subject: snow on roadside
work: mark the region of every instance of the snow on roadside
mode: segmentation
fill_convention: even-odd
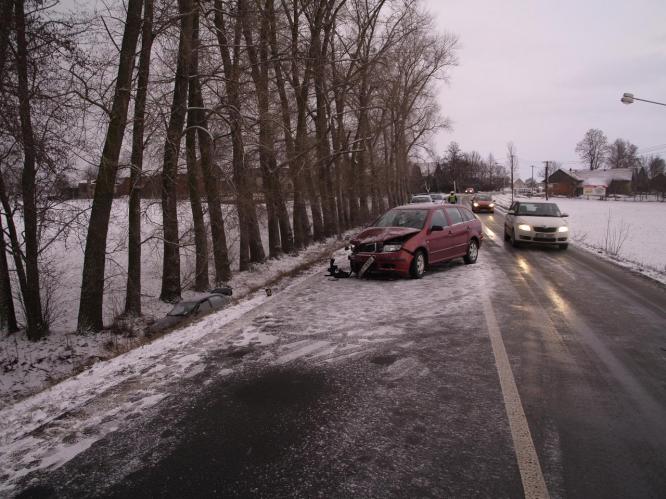
[[[20,399],[44,389],[59,381],[82,371],[98,362],[106,360],[143,342],[142,338],[129,338],[110,332],[87,335],[79,335],[55,329],[47,338],[35,343],[28,341],[24,334],[17,334],[3,338],[0,342],[0,409]],[[264,263],[254,265],[250,271],[235,273],[229,284],[234,288],[234,300],[240,299],[295,269],[322,258],[322,254],[326,254],[341,244],[335,237],[325,242],[314,244],[303,250],[297,255],[285,255],[277,259],[268,260]],[[165,314],[172,306],[159,301],[160,307],[151,306],[152,313]],[[183,294],[189,299],[200,293],[189,292]],[[173,334],[180,335],[179,330]]]
[[[571,229],[571,243],[594,254],[666,284],[666,203],[638,201],[634,202],[590,200],[581,198],[569,198],[553,197],[549,199],[559,205],[561,211],[569,214],[568,222]],[[505,209],[510,205],[510,195],[500,194],[493,196],[497,204]],[[517,200],[529,200],[530,198],[516,196]],[[537,200],[544,201],[543,197]]]
[[[226,344],[234,349],[250,345],[269,345],[278,339],[265,333],[233,335],[239,324],[251,317],[254,309],[275,298],[261,290],[248,294],[245,299],[226,309],[209,315],[197,322],[105,362],[99,362],[81,373],[28,398],[0,410],[0,495],[11,490],[23,476],[34,471],[57,468],[118,427],[122,420],[136,417],[162,400],[168,393],[167,387],[181,378],[191,377],[199,373],[207,353]],[[297,258],[293,257],[289,268],[286,263],[266,264],[261,272],[266,283],[282,272],[321,258],[323,253],[329,254],[341,243],[332,239],[307,250]],[[280,283],[277,295],[315,276],[320,277],[322,270],[319,266],[295,278]]]

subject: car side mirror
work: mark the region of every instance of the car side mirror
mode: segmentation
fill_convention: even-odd
[[[561,217],[565,218],[563,217],[567,217],[570,215],[566,213],[562,213],[561,216]]]
[[[515,210],[508,210],[507,213],[507,215],[515,215]]]
[[[431,232],[439,231],[443,231],[445,229],[440,225],[433,225],[431,228]]]

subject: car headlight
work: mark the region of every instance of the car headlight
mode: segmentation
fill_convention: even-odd
[[[524,224],[520,224],[519,226],[518,224],[518,229],[522,231],[531,231],[532,229],[530,225]]]
[[[476,202],[474,202],[473,205],[474,207],[478,207],[480,205]]]
[[[383,252],[395,252],[400,250],[401,248],[401,244],[385,244],[383,247]]]
[[[558,232],[568,232],[569,230],[567,226],[562,226],[558,228]]]
[[[494,203],[491,203],[490,202],[489,207],[493,208],[495,206]]]

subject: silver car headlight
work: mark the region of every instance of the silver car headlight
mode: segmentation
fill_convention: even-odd
[[[489,207],[493,208],[495,206],[494,203],[491,203],[490,202]]]
[[[558,232],[568,232],[569,230],[570,229],[566,226],[562,226],[558,228]]]
[[[480,205],[476,202],[474,202],[473,205],[474,207],[478,207]]]
[[[383,252],[395,252],[400,250],[402,245],[400,244],[385,244],[383,247]]]
[[[524,224],[520,224],[519,226],[518,224],[518,229],[522,231],[531,231],[532,229],[530,225]]]

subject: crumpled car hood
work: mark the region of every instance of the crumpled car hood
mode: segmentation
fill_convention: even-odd
[[[378,242],[382,242],[394,239],[398,239],[407,236],[419,233],[421,229],[398,227],[371,227],[359,233],[351,240],[352,244],[362,244]]]

